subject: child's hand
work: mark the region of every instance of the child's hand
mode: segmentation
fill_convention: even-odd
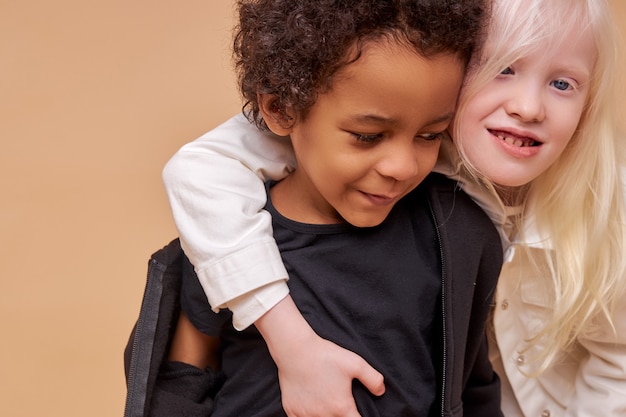
[[[352,393],[352,382],[356,378],[375,395],[382,395],[385,391],[383,376],[358,355],[318,336],[304,319],[289,295],[271,309],[255,323],[267,343],[270,352],[278,368],[283,407],[289,417],[360,417]]]
[[[314,333],[310,340],[302,340],[302,346],[298,347],[292,346],[291,350],[282,355],[278,367],[283,407],[289,417],[360,417],[352,393],[352,385],[353,379],[357,379],[375,395],[381,395],[385,392],[383,376],[358,355],[320,337]]]

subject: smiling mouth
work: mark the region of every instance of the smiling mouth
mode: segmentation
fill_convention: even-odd
[[[396,197],[387,196],[383,195],[372,194],[370,193],[362,192],[362,194],[368,198],[368,200],[376,205],[387,205],[393,203],[396,199]]]
[[[542,143],[532,138],[528,137],[522,137],[514,135],[508,132],[489,130],[490,133],[506,143],[513,146],[520,147],[531,147],[540,146]]]

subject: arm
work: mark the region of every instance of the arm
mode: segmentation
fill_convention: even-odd
[[[220,350],[221,342],[219,337],[206,335],[195,328],[184,312],[181,311],[168,354],[168,361],[182,362],[203,370],[209,367],[216,371],[221,369],[219,352]]]
[[[262,133],[241,115],[235,117],[180,149],[167,164],[163,172],[164,183],[184,251],[193,264],[213,309],[229,308],[233,313],[235,327],[239,329],[247,327],[288,293],[286,283],[287,275],[272,235],[270,215],[262,210],[266,201],[264,182],[266,178],[281,179],[292,169],[295,163],[290,140],[267,133]]]
[[[240,329],[254,323],[262,334],[278,367],[284,407],[289,416],[358,416],[351,390],[353,379],[358,379],[375,394],[380,395],[384,392],[383,377],[357,355],[319,337],[303,318],[288,293],[286,272],[272,234],[270,214],[263,210],[266,200],[264,183],[265,178],[282,179],[295,166],[290,140],[267,133],[262,133],[242,116],[237,116],[180,149],[164,168],[163,177],[183,249],[192,263],[213,309],[228,308],[233,312],[233,324]],[[304,364],[303,357],[310,358]]]
[[[318,336],[301,315],[291,297],[289,295],[254,323],[267,343],[270,353],[278,368],[283,407],[288,416],[293,417],[359,417],[352,391],[353,380],[357,379],[375,395],[382,395],[385,391],[383,376],[358,355]]]

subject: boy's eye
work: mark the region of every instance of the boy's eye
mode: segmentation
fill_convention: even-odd
[[[441,139],[445,136],[445,132],[437,132],[439,133],[434,133],[422,134],[418,136],[420,138],[429,141],[433,141]]]
[[[571,86],[572,85],[568,82],[564,80],[555,80],[551,82],[551,85],[555,87],[555,88],[559,90],[564,91],[568,90]]]
[[[382,139],[383,135],[379,133],[377,134],[369,134],[351,133],[356,137],[357,141],[367,143],[374,143]]]

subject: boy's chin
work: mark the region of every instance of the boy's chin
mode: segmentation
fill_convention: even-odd
[[[342,216],[345,221],[351,225],[355,227],[363,228],[374,227],[379,226],[388,217],[390,210],[384,212],[378,213],[367,213],[349,214]]]

